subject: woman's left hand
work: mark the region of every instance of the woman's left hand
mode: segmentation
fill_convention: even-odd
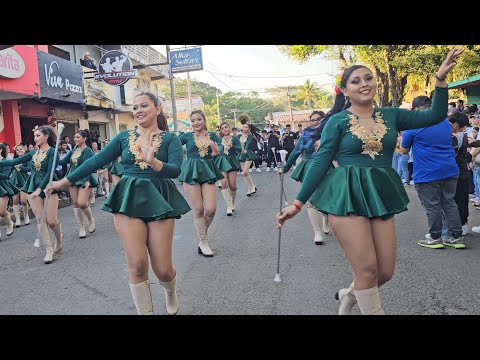
[[[41,193],[42,190],[39,188],[37,188],[31,195],[32,198],[34,198],[38,197]]]
[[[210,143],[210,144],[212,151],[212,156],[218,156],[220,153],[220,151],[217,143],[212,140]]]
[[[153,145],[153,135],[149,130],[146,135],[146,143],[144,147],[143,148],[139,147],[139,151],[142,158],[142,160],[151,165],[152,165],[155,159],[155,149]]]
[[[459,49],[453,48],[449,53],[439,68],[436,74],[437,78],[444,79],[445,79],[447,75],[453,68],[456,64],[456,59],[459,55],[463,53],[464,49]]]
[[[90,187],[90,182],[88,181],[86,182],[85,183],[85,189],[89,189]]]

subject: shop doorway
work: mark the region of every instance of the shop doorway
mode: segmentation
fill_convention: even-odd
[[[102,123],[95,123],[89,122],[89,128],[92,138],[92,142],[95,141],[99,144],[98,148],[101,149],[103,145],[103,141],[106,137],[106,124]],[[98,140],[100,136],[100,141],[98,141]]]

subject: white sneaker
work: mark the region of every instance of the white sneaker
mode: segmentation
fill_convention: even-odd
[[[269,166],[268,168],[267,166],[266,172],[270,172],[271,171]]]
[[[409,184],[413,186],[414,185],[414,181],[412,179]]]
[[[277,172],[278,170],[277,166],[276,168],[275,166],[274,171]]]
[[[462,236],[464,236],[468,234],[469,233],[469,229],[468,224],[466,224],[462,226]]]
[[[256,168],[256,170],[259,174],[262,170],[260,168]]]
[[[40,248],[40,239],[37,238],[34,243],[33,246],[37,248]]]
[[[471,229],[472,232],[476,233],[480,233],[480,226],[473,226]]]
[[[292,167],[293,171],[296,170],[296,166],[295,165]]]
[[[249,171],[249,173],[252,173],[252,168],[250,168]]]

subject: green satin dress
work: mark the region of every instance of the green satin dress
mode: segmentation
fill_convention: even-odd
[[[242,150],[238,137],[231,136],[231,143],[229,149],[226,148],[227,142],[224,142],[224,138],[221,138],[219,144],[220,154],[214,159],[215,163],[219,169],[223,172],[239,171],[241,169],[237,154]]]
[[[12,169],[13,168],[9,167],[5,166],[5,167],[0,168],[0,197],[11,197],[19,193],[20,191],[18,188],[9,181],[9,176]],[[0,159],[0,164],[9,160],[6,160],[2,159],[1,161]]]
[[[87,160],[95,155],[92,149],[87,146],[82,150],[75,146],[73,150],[68,153],[63,159],[59,161],[59,165],[65,165],[70,164],[70,167],[66,175],[66,176],[72,173],[82,164]],[[88,176],[74,183],[73,185],[79,187],[85,188],[86,182],[90,182],[89,188],[94,188],[98,186],[98,182],[92,174],[89,174]]]
[[[11,166],[23,164],[31,162],[31,174],[28,176],[22,189],[23,192],[30,194],[34,192],[39,188],[42,190],[40,195],[43,199],[45,196],[44,190],[48,183],[51,171],[58,165],[53,163],[54,156],[56,150],[50,146],[47,151],[39,151],[41,150],[32,151],[20,157],[10,160],[4,160],[0,162],[0,167],[7,166]],[[52,180],[57,180],[55,173]],[[58,162],[58,155],[57,157],[57,164]]]
[[[186,145],[187,151],[187,158],[183,163],[180,176],[178,178],[179,181],[184,182],[191,185],[207,183],[213,185],[216,181],[224,178],[220,170],[217,166],[211,154],[212,150],[210,146],[202,151],[201,152],[195,143],[194,134],[192,131],[181,135],[180,138],[182,144]],[[209,132],[209,137],[218,144],[220,141],[215,133]]]
[[[436,87],[431,108],[427,110],[413,111],[396,108],[375,108],[372,116],[375,120],[374,134],[367,134],[366,129],[359,125],[358,118],[347,110],[341,112],[331,117],[323,130],[321,144],[307,171],[297,199],[305,204],[308,200],[323,213],[345,216],[352,214],[366,217],[387,219],[398,213],[406,211],[409,200],[403,184],[397,172],[391,167],[393,154],[397,139],[397,131],[432,126],[444,120],[447,115],[448,89]],[[340,165],[329,172],[330,164],[335,158]]]
[[[123,131],[114,137],[104,149],[86,161],[73,172],[65,177],[73,184],[105,165],[116,160],[120,155],[124,166],[124,174],[113,189],[101,209],[114,214],[119,213],[134,218],[139,218],[147,222],[173,218],[178,219],[192,209],[180,193],[171,179],[179,176],[183,157],[183,149],[180,141],[174,133],[163,132],[154,136],[153,143],[156,148],[155,157],[163,163],[163,169],[158,172],[142,160],[136,143],[139,135],[135,130]]]
[[[249,148],[250,143],[253,141],[253,137],[250,133],[246,139],[242,136],[239,137],[239,140],[242,147],[242,150],[246,150],[247,151],[245,154],[241,152],[239,158],[240,162],[250,161],[254,161],[258,159],[258,158],[255,153],[251,150]]]
[[[117,158],[117,160],[113,162],[112,166],[107,170],[109,170],[111,174],[116,175],[120,177],[123,175],[124,169],[121,158]]]
[[[28,172],[31,172],[31,166],[30,162],[28,162],[24,165],[22,164],[14,166],[11,172],[10,178],[9,179],[10,183],[19,189],[22,189],[25,184],[28,177]]]
[[[299,182],[303,182],[311,160],[315,152],[315,144],[313,144],[307,148],[303,150],[300,149],[301,144],[301,140],[298,140],[296,145],[294,149],[291,153],[288,159],[284,168],[284,173],[287,173],[290,168],[295,164],[298,157],[302,154],[302,159],[300,163],[296,167],[294,171],[291,176],[291,178]]]

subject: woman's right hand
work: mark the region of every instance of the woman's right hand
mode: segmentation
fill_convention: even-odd
[[[51,195],[53,191],[62,189],[67,187],[69,185],[65,185],[64,183],[65,177],[64,179],[57,181],[53,181],[47,185],[44,191],[47,195]]]
[[[247,152],[247,150],[242,150],[242,154],[246,154]]]
[[[276,217],[277,221],[277,228],[281,228],[284,225],[285,221],[289,219],[294,217],[300,211],[293,205],[291,205],[283,209],[281,213],[277,213]]]

